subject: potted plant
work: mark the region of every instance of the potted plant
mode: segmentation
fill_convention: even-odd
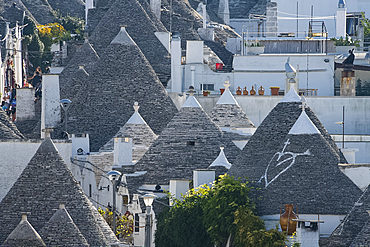
[[[207,97],[210,93],[210,91],[206,90],[203,91],[203,96]]]
[[[333,38],[330,40],[334,41],[334,45],[336,46],[336,52],[342,54],[348,54],[350,49],[351,50],[354,49],[359,46],[360,41],[358,40],[353,41],[347,37],[345,39],[342,37],[338,38],[340,39]]]
[[[271,93],[271,95],[279,95],[279,91],[280,87],[274,86],[275,87],[270,87]]]
[[[245,43],[246,48],[247,52],[247,54],[254,55],[264,53],[265,46],[261,45],[260,44],[256,39],[255,41],[250,44]]]

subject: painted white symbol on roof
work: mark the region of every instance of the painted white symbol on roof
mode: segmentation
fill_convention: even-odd
[[[307,156],[312,155],[308,148],[305,152],[301,153],[285,152],[286,147],[290,144],[289,139],[284,143],[284,146],[281,152],[276,152],[273,156],[268,165],[265,171],[265,173],[260,179],[258,182],[262,182],[263,178],[265,182],[265,189],[280,176],[290,168],[293,166],[298,156]],[[268,174],[271,174],[275,174],[273,173],[277,174],[270,180]],[[289,157],[281,161],[280,160],[284,155],[288,155]],[[272,164],[276,162],[279,162],[274,166]],[[276,155],[278,157],[275,159]],[[290,160],[290,164],[288,163]]]

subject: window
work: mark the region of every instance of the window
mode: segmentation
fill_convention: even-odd
[[[186,144],[186,146],[195,146],[195,141],[187,141]]]
[[[89,184],[89,196],[91,199],[92,195],[92,186],[93,185]]]
[[[202,90],[214,91],[214,84],[201,84]]]

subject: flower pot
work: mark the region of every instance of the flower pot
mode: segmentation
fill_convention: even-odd
[[[237,96],[238,95],[241,95],[242,93],[242,91],[240,87],[238,87],[236,91]]]
[[[296,221],[293,221],[293,219],[297,219],[298,218],[296,214],[294,213],[292,204],[285,204],[285,210],[284,214],[281,214],[282,209],[283,205],[281,208],[280,213],[280,224],[282,231],[288,232],[286,233],[289,235],[291,235],[296,231],[297,223]]]
[[[220,89],[221,96],[224,92],[225,90],[225,89]]]
[[[203,91],[203,96],[207,97],[210,93],[211,92],[205,91]]]
[[[260,95],[264,95],[265,89],[261,86],[258,91],[259,96]]]
[[[254,86],[252,86],[252,89],[250,91],[250,95],[256,95],[256,89],[255,91]]]
[[[246,87],[243,89],[243,95],[248,95],[248,91]]]
[[[279,95],[279,89],[281,88],[277,87],[270,87],[271,93],[271,95]]]

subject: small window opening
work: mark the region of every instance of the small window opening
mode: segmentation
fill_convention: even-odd
[[[189,146],[195,146],[195,141],[187,141],[186,145]]]

